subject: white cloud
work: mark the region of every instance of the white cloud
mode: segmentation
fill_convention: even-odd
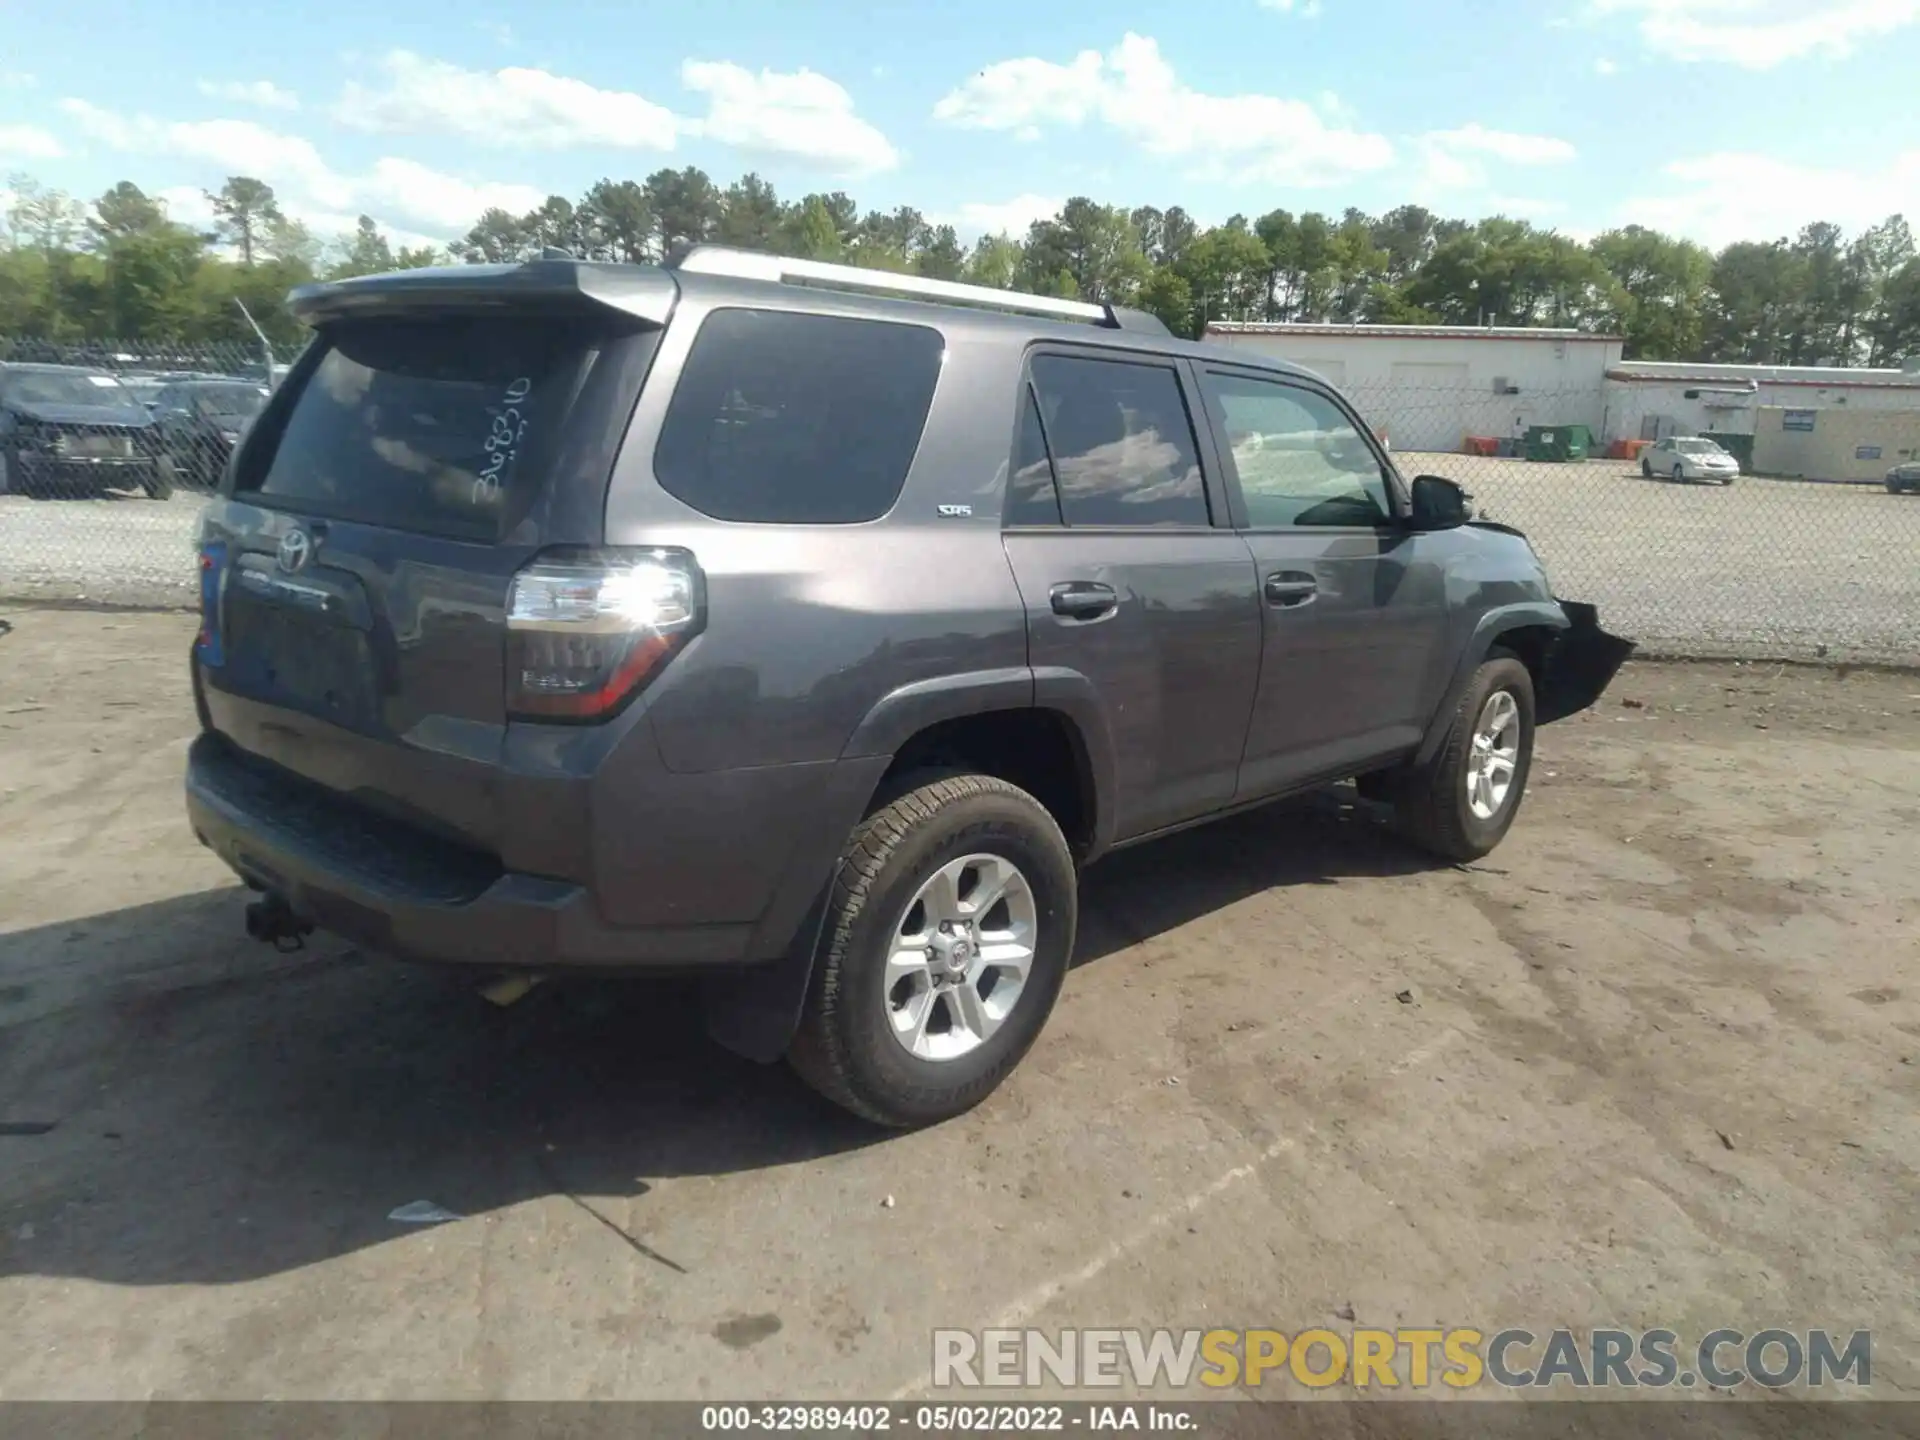
[[[1415,186],[1425,199],[1481,193],[1481,203],[1491,203],[1492,163],[1533,167],[1565,163],[1577,157],[1576,149],[1563,139],[1489,129],[1475,122],[1454,130],[1430,132],[1417,138],[1414,147],[1420,170]]]
[[[64,147],[53,134],[39,127],[28,125],[0,125],[0,158],[37,160],[61,158],[66,152]]]
[[[257,106],[261,108],[291,111],[299,109],[299,100],[295,93],[266,80],[217,82],[202,79],[196,85],[202,95],[210,98]]]
[[[501,47],[510,47],[514,45],[517,37],[511,24],[503,21],[482,19],[476,22],[476,27]]]
[[[1061,210],[1065,203],[1064,197],[1024,193],[1002,202],[973,202],[960,205],[950,219],[957,229],[973,235],[1006,234],[1022,240],[1033,221],[1050,218]]]
[[[1920,22],[1920,0],[1591,0],[1594,14],[1631,16],[1648,47],[1668,59],[1689,62],[1729,63],[1751,70],[1770,70],[1793,60],[1818,57],[1844,59],[1866,43]]]
[[[1558,138],[1487,129],[1476,122],[1454,130],[1431,132],[1422,139],[1455,155],[1482,155],[1516,165],[1537,165],[1567,162],[1577,157],[1573,144]]]
[[[22,71],[9,70],[0,72],[0,90],[22,90],[34,88],[37,84],[37,77],[31,73]]]
[[[252,121],[158,122],[146,117],[129,117],[71,98],[59,106],[89,139],[122,151],[179,157],[206,166],[211,183],[228,174],[248,174],[273,185],[284,212],[322,234],[351,228],[359,212],[373,213],[378,220],[396,218],[422,229],[396,231],[396,243],[436,243],[469,227],[484,209],[495,205],[518,214],[537,207],[546,197],[541,190],[520,184],[466,181],[403,158],[383,157],[364,173],[348,174],[334,169],[308,140],[274,131]],[[175,219],[203,226],[212,215],[186,186],[160,191]]]
[[[378,63],[383,75],[379,84],[347,83],[332,113],[348,127],[379,133],[439,133],[502,148],[553,150],[591,146],[671,152],[683,135],[695,134],[749,151],[808,160],[840,173],[862,175],[897,165],[899,154],[878,129],[857,115],[851,95],[835,81],[815,72],[752,71],[727,62],[687,61],[681,71],[683,85],[706,100],[705,117],[685,118],[638,93],[600,88],[578,79],[524,66],[480,71],[405,51],[392,51]]]
[[[555,149],[588,145],[664,151],[674,148],[679,126],[671,111],[633,92],[601,89],[586,82],[539,69],[510,67],[494,71],[478,71],[396,50],[379,62],[385,73],[384,85],[376,88],[349,81],[333,111],[336,119],[350,127],[381,133],[443,133],[502,148]]]
[[[1085,50],[1065,65],[1029,56],[1000,62],[977,73],[936,103],[934,118],[959,127],[1009,132],[1028,139],[1053,126],[1077,127],[1095,120],[1121,133],[1149,155],[1193,161],[1202,172],[1242,181],[1304,185],[1325,184],[1389,166],[1394,152],[1387,138],[1332,123],[1306,101],[1261,94],[1222,96],[1199,92],[1180,83],[1154,40],[1129,32],[1107,56]]]
[[[1669,183],[1661,192],[1633,197],[1619,207],[1620,223],[1637,223],[1695,239],[1715,248],[1740,240],[1767,240],[1791,236],[1808,223],[1825,219],[1853,232],[1875,224],[1891,213],[1920,214],[1920,149],[1911,149],[1878,168],[1817,168],[1750,152],[1724,152],[1682,159],[1666,165],[1661,172]]]
[[[858,175],[894,168],[900,154],[879,130],[856,114],[852,95],[828,77],[805,69],[796,72],[752,71],[731,63],[688,60],[682,67],[682,84],[689,90],[707,96],[707,113],[702,120],[685,122],[689,131],[744,150],[807,160],[838,173]]]
[[[408,159],[390,157],[377,160],[371,172],[357,181],[355,186],[366,202],[431,226],[446,234],[466,230],[486,208],[501,208],[517,215],[539,207],[547,195],[537,188],[511,183],[471,182],[439,172]]]
[[[1322,12],[1321,0],[1258,0],[1262,8],[1307,19],[1317,18]]]
[[[1595,60],[1594,65],[1594,70],[1597,75],[1604,77],[1611,77],[1618,73],[1618,64],[1610,58],[1602,57]]]

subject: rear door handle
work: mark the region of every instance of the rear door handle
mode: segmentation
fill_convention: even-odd
[[[1310,603],[1317,594],[1317,581],[1314,577],[1298,572],[1277,572],[1265,578],[1264,593],[1268,603],[1278,607],[1294,607]]]
[[[1051,608],[1056,615],[1079,620],[1090,620],[1104,617],[1117,609],[1118,599],[1113,587],[1095,582],[1073,581],[1056,583],[1050,589]]]

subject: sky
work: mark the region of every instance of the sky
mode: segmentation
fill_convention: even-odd
[[[493,204],[521,213],[554,192],[575,198],[595,181],[697,164],[723,184],[752,169],[788,196],[844,188],[866,209],[909,205],[972,236],[1024,227],[1075,193],[1122,205],[1183,206],[1204,224],[1275,209],[1378,212],[1412,201],[1453,217],[1507,213],[1581,238],[1633,222],[1707,242],[1779,238],[1822,218],[1854,231],[1901,210],[1920,223],[1920,0],[1086,0],[844,0],[707,0],[671,4],[608,0],[340,0],[321,8],[263,3],[0,0],[0,177],[19,172],[88,199],[124,178],[165,197],[174,219],[206,222],[205,190],[238,173],[269,181],[288,212],[325,237],[370,214],[401,243],[448,242]]]

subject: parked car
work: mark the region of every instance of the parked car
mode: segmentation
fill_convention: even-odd
[[[192,379],[163,386],[152,406],[159,453],[176,482],[209,489],[216,484],[242,434],[264,405],[270,392],[265,385],[235,379]]]
[[[151,498],[166,499],[172,490],[157,467],[152,446],[152,420],[142,405],[110,372],[79,367],[33,364],[0,366],[0,491],[47,497],[92,496],[111,488],[141,487]]]
[[[1914,460],[1896,466],[1889,470],[1885,477],[1885,485],[1889,493],[1897,494],[1906,492],[1920,493],[1920,460]]]
[[[1667,437],[1641,453],[1641,470],[1644,477],[1668,477],[1677,481],[1703,481],[1730,486],[1740,473],[1738,460],[1713,441],[1703,437]]]
[[[923,1125],[973,1106],[1017,1064],[1054,1008],[1075,945],[1078,873],[1110,851],[1344,777],[1357,777],[1417,843],[1449,862],[1485,855],[1509,832],[1527,784],[1536,727],[1592,704],[1632,646],[1601,631],[1593,607],[1559,601],[1520,531],[1470,520],[1466,493],[1442,477],[1405,479],[1340,392],[1288,363],[1179,340],[1139,312],[720,249],[699,249],[674,270],[563,261],[358,278],[295,290],[288,303],[317,337],[247,433],[202,522],[203,627],[189,666],[201,724],[185,777],[192,830],[262,896],[247,908],[250,934],[284,945],[318,926],[398,956],[504,971],[692,972],[704,978],[708,1027],[726,1046],[791,1066],[834,1101],[884,1125]]]

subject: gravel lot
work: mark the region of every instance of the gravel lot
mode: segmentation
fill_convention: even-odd
[[[1401,454],[1406,473],[1441,473],[1467,484],[1486,513],[1529,532],[1564,596],[1598,603],[1609,626],[1661,653],[1905,661],[1920,651],[1920,497],[1890,495],[1878,488],[1744,479],[1730,489],[1646,481],[1619,461],[1553,466],[1448,455]],[[190,551],[201,498],[183,493],[162,504],[137,496],[55,503],[0,496],[0,598],[85,599],[117,605],[191,605],[194,580]]]
[[[289,957],[240,938],[241,893],[186,833],[177,786],[193,718],[181,671],[187,616],[11,609],[0,637],[0,1119],[45,1132],[0,1135],[0,1397],[876,1397],[926,1381],[932,1327],[1003,1325],[1520,1325],[1873,1328],[1876,1395],[1919,1387],[1920,993],[1913,967],[1920,916],[1920,683],[1912,675],[1712,664],[1629,666],[1603,709],[1544,731],[1533,792],[1508,844],[1481,866],[1434,869],[1333,793],[1120,855],[1090,874],[1079,960],[1050,1029],[1010,1084],[976,1112],[924,1134],[881,1137],[815,1100],[779,1068],[755,1068],[706,1045],[676,991],[637,983],[550,984],[504,1012],[480,1002],[462,977],[398,966],[327,941]],[[390,1223],[390,1210],[423,1199],[467,1217],[428,1229]]]

